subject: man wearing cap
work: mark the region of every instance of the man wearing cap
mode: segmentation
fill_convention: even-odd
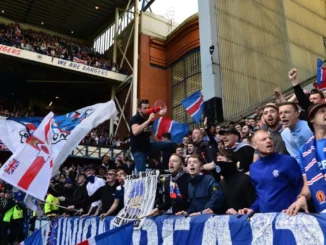
[[[229,149],[233,151],[235,155],[235,157],[239,163],[238,166],[238,170],[245,173],[249,171],[249,167],[252,162],[253,162],[254,150],[250,145],[244,142],[239,143],[241,136],[240,138],[240,133],[234,128],[230,128],[220,132],[221,135],[223,135],[223,141],[226,148],[227,149]]]
[[[85,168],[85,173],[87,177],[88,183],[86,186],[87,191],[89,196],[91,196],[101,187],[105,185],[105,180],[101,178],[95,176],[96,169],[95,165],[90,165]],[[97,208],[95,212],[95,216],[96,215],[99,213],[101,206],[101,201],[96,201],[92,203],[90,208],[87,214],[88,215],[92,214],[94,209]]]
[[[283,125],[284,129],[281,134],[283,141],[285,142],[286,148],[290,155],[296,159],[299,163],[299,148],[313,135],[308,125],[307,121],[299,120],[299,113],[297,104],[292,102],[287,102],[279,104],[279,111],[280,119]]]
[[[253,136],[252,141],[253,147],[260,153],[260,159],[252,164],[250,167],[250,176],[256,191],[256,200],[250,207],[239,210],[239,214],[251,214],[259,212],[263,213],[268,212],[280,212],[295,200],[303,185],[300,168],[294,158],[292,157],[274,152],[274,147],[272,139],[269,133],[264,130],[258,130]]]
[[[326,190],[326,122],[326,103],[311,105],[308,109],[308,122],[310,127],[314,134],[300,149],[299,162],[301,166],[302,176],[303,174],[304,185],[296,201],[285,211],[290,215],[296,215],[299,210],[302,209],[308,214],[308,210],[307,201],[311,199],[317,213],[324,213],[326,210],[326,200],[325,196]]]

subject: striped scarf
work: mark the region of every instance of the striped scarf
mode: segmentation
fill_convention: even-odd
[[[324,155],[323,159],[317,159],[316,145],[316,141],[313,135],[305,144],[302,149],[302,168],[304,168],[304,173],[306,174],[307,182],[311,195],[316,211],[320,212],[326,209],[326,200],[325,196],[326,188],[326,182],[324,176],[326,176],[326,169],[323,169],[321,162],[326,160],[326,140],[323,150]]]
[[[181,199],[184,197],[181,194],[180,190],[176,182],[176,181],[186,172],[182,171],[179,173],[174,177],[171,176],[170,179],[170,198],[173,199]]]

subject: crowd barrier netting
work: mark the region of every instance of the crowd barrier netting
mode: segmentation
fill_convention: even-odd
[[[129,244],[169,245],[175,244],[186,245],[190,244],[221,245],[230,245],[239,244],[243,245],[252,244],[256,245],[283,244],[290,245],[294,244],[309,245],[314,245],[325,244],[326,222],[326,214],[309,215],[301,213],[294,217],[290,217],[283,213],[267,213],[265,214],[256,214],[248,220],[248,216],[206,215],[202,215],[193,217],[161,216],[154,218],[147,218],[140,230],[134,229],[132,242]],[[112,224],[113,217],[107,217],[103,222],[97,217],[80,218],[76,217],[60,218],[53,222],[49,232],[44,232],[44,240],[53,245],[74,245],[86,239],[97,235],[114,228]],[[114,244],[120,244],[116,240]]]

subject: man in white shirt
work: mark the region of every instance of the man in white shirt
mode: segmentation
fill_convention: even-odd
[[[85,173],[87,177],[88,181],[88,183],[86,186],[87,191],[89,196],[93,195],[96,191],[96,190],[105,185],[105,180],[101,178],[95,176],[96,168],[94,165],[90,165],[85,168]],[[94,215],[98,215],[99,212],[101,207],[101,201],[96,201],[92,203],[87,215],[91,215],[92,214],[94,209],[96,209]]]

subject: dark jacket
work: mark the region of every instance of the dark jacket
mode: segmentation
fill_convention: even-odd
[[[170,196],[170,182],[171,176],[167,177],[164,182],[164,192],[163,194],[165,198],[164,199],[165,201],[157,208],[161,211],[166,211],[170,209],[172,206],[172,213],[174,214],[181,211],[186,210],[187,210],[189,206],[188,197],[188,185],[190,176],[188,173],[184,173],[181,177],[178,178],[176,182],[179,188],[180,192],[182,196],[182,199],[178,199],[172,198]]]
[[[85,199],[88,198],[88,193],[86,187],[87,183],[86,181],[83,185],[75,187],[75,189],[72,195],[67,195],[65,201],[66,205],[70,206],[71,205],[75,205]]]
[[[217,148],[216,141],[214,140],[215,143],[212,143],[211,140],[209,141],[201,141],[199,142],[195,145],[196,149],[196,154],[200,155],[204,157],[207,163],[209,163],[215,161],[217,156]]]
[[[254,148],[249,145],[245,143],[239,143],[235,149],[234,150],[235,157],[239,163],[239,171],[243,172],[247,172],[249,171],[249,167],[253,161],[254,153],[255,152]]]
[[[246,174],[240,172],[236,172],[229,176],[223,176],[224,178],[219,182],[221,189],[225,195],[226,203],[226,209],[234,208],[237,211],[244,208],[250,207],[254,202],[256,197],[254,188],[251,182],[251,178]]]
[[[213,177],[206,175],[197,175],[196,177],[190,178],[188,186],[188,191],[190,206],[187,211],[188,214],[196,212],[201,212],[206,209],[210,208],[214,212],[223,207],[225,199],[224,195],[219,186]]]
[[[116,188],[120,184],[116,183],[112,186],[111,186],[107,184],[103,186],[96,190],[94,194],[85,199],[78,204],[77,203],[77,208],[81,208],[85,206],[85,205],[89,205],[94,202],[100,200],[101,200],[102,204],[102,205],[100,213],[105,213],[109,210],[113,203],[115,198],[115,194]]]

